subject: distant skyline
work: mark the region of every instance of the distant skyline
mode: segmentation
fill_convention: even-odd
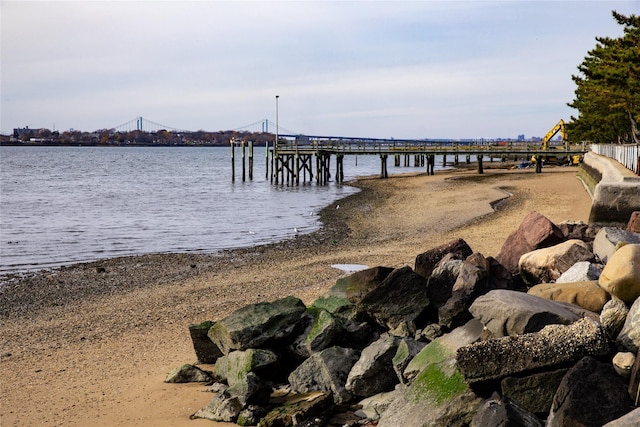
[[[542,136],[560,119],[567,121],[578,112],[565,105],[573,100],[575,87],[571,77],[599,36],[620,37],[623,31],[610,14],[613,9],[625,15],[640,14],[640,1],[333,1],[0,1],[0,6],[0,131],[5,135],[20,127],[91,131],[114,127],[139,116],[179,129],[216,131],[234,129],[265,119],[275,122],[275,98],[278,94],[279,125],[296,133],[384,138],[509,138]]]

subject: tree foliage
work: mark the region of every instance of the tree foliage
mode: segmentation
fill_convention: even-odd
[[[619,24],[624,26],[623,34],[620,38],[596,37],[596,47],[590,51],[578,68],[580,73],[571,77],[576,84],[575,99],[567,105],[578,110],[578,118],[572,116],[572,121],[568,126],[568,138],[573,141],[587,141],[603,143],[640,143],[640,137],[637,124],[640,118],[640,17],[635,15],[625,16],[613,11],[613,17]]]

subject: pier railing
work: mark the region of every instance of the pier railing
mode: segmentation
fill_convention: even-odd
[[[632,171],[637,175],[640,175],[640,144],[591,144],[590,148],[594,153],[615,159],[627,168]]]

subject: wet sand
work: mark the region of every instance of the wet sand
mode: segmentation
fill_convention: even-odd
[[[545,168],[540,175],[531,170],[486,169],[481,177],[472,170],[459,170],[431,175],[362,179],[355,184],[363,190],[326,208],[320,215],[325,225],[321,231],[276,244],[209,255],[169,254],[109,259],[11,279],[0,287],[0,358],[1,392],[0,425],[5,426],[41,425],[46,426],[205,426],[230,425],[203,420],[189,420],[189,416],[212,398],[200,384],[179,385],[162,382],[170,369],[196,361],[187,325],[207,320],[216,320],[249,303],[272,300],[294,294],[309,304],[345,274],[331,264],[356,264],[412,267],[417,254],[457,237],[463,237],[476,252],[495,257],[506,237],[516,229],[526,214],[535,209],[556,223],[568,220],[587,222],[591,200],[576,176],[577,168]]]

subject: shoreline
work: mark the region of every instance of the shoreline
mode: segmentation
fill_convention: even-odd
[[[318,231],[274,244],[228,251],[219,255],[167,254],[118,258],[77,265],[11,283],[0,291],[2,327],[0,363],[3,425],[133,425],[166,426],[230,425],[188,419],[190,415],[211,399],[200,384],[174,385],[162,383],[167,371],[195,359],[187,325],[221,318],[246,304],[294,295],[309,304],[346,273],[330,266],[336,263],[395,266],[412,265],[417,254],[457,237],[463,237],[474,250],[495,257],[503,242],[530,210],[537,210],[556,223],[567,219],[587,221],[591,200],[576,177],[576,168],[550,168],[538,175],[532,171],[486,170],[483,177],[467,170],[440,172],[436,175],[393,176],[389,179],[363,178],[354,183],[362,190],[328,206],[320,214],[323,227]],[[501,197],[497,211],[490,205]]]

